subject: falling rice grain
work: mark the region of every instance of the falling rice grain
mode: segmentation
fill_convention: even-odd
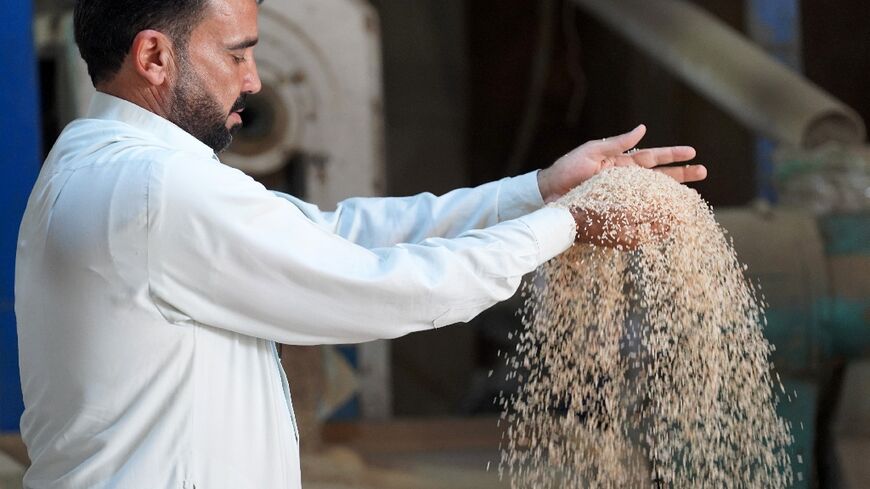
[[[636,250],[622,251],[610,247],[579,244],[541,267],[525,288],[524,325],[515,352],[508,356],[509,378],[519,379],[518,393],[500,398],[509,427],[499,469],[510,477],[512,488],[646,487],[787,488],[794,479],[786,449],[792,439],[788,424],[774,413],[778,400],[769,360],[772,348],[761,335],[762,311],[755,287],[747,280],[731,244],[715,221],[710,207],[694,191],[657,172],[636,168],[612,168],[587,181],[554,204],[564,208],[583,209],[601,217],[604,235],[617,236],[627,225],[635,225]]]

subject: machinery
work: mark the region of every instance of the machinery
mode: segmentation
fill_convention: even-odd
[[[843,446],[854,446],[857,454],[870,449],[870,412],[859,409],[861,398],[869,398],[866,360],[870,355],[870,207],[864,190],[870,187],[870,161],[867,150],[859,147],[851,150],[830,146],[817,150],[792,150],[779,153],[777,166],[783,201],[793,203],[774,208],[764,205],[753,208],[719,210],[716,219],[729,231],[740,259],[747,264],[750,279],[759,284],[767,302],[765,335],[776,347],[773,360],[785,386],[786,399],[779,409],[791,422],[795,439],[793,460],[804,460],[794,468],[802,472],[807,483],[816,477],[835,487],[862,487],[863,483],[853,474],[860,466],[849,462],[851,453],[843,453]]]
[[[305,199],[326,208],[347,197],[377,195],[383,193],[382,110],[380,51],[377,16],[366,2],[342,0],[277,0],[263,3],[260,16],[260,40],[256,54],[263,90],[250,98],[244,116],[245,125],[222,161],[254,175],[264,175],[295,165],[294,173],[303,175],[302,189]]]

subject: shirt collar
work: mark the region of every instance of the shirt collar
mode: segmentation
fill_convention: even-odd
[[[101,92],[96,92],[91,101],[87,117],[93,119],[117,121],[125,123],[147,133],[163,143],[175,148],[193,152],[211,158],[216,158],[213,150],[190,134],[168,120],[152,112],[129,101]]]

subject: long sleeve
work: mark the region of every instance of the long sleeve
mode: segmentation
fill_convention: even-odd
[[[489,227],[463,232],[451,238],[426,238],[414,243],[367,247],[339,235],[308,218],[298,207],[270,192],[240,172],[211,161],[178,161],[164,164],[154,170],[149,190],[149,274],[151,291],[165,316],[183,318],[248,335],[293,344],[342,343],[393,337],[467,320],[516,291],[522,276],[570,246],[574,232],[573,218],[564,209],[544,208],[517,219],[504,221]],[[376,229],[388,233],[390,221]]]
[[[416,243],[431,237],[453,238],[466,231],[484,228],[531,213],[544,205],[537,183],[537,171],[522,176],[504,179],[472,188],[457,189],[441,196],[425,193],[410,197],[368,198],[354,198],[341,201],[334,212],[323,212],[315,206],[289,195],[276,192],[278,196],[289,201],[319,226],[366,248],[389,246],[401,243]]]

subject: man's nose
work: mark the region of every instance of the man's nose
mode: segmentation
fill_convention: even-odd
[[[249,62],[250,69],[245,73],[243,83],[243,93],[255,94],[261,90],[262,84],[257,69],[256,62],[252,59],[250,64]]]

